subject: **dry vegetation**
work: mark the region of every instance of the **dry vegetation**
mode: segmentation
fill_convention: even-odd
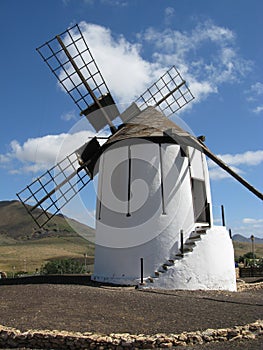
[[[95,230],[71,219],[66,219],[62,216],[55,216],[48,224],[46,230],[40,230],[35,228],[35,224],[25,210],[21,203],[17,201],[0,201],[0,271],[5,271],[11,274],[20,271],[34,272],[47,262],[53,259],[72,258],[84,259],[84,254],[88,254],[88,264],[91,263],[94,257],[94,244],[89,242],[94,240]],[[235,252],[235,258],[237,259],[246,253],[251,251],[251,242],[245,242],[233,241]],[[255,244],[255,254],[259,257],[263,257],[263,243]]]
[[[25,240],[16,241],[8,237],[0,236],[0,270],[12,273],[19,271],[35,272],[36,268],[40,269],[40,267],[48,261],[57,258],[73,258],[84,259],[84,254],[87,253],[89,262],[88,263],[89,265],[94,256],[94,245],[86,240],[79,236],[53,237],[49,237],[33,240]],[[234,241],[235,257],[236,258],[243,255],[251,250],[251,244],[246,242],[240,242]],[[263,255],[263,244],[255,244],[255,252],[257,256],[262,257]]]
[[[30,273],[34,272],[48,261],[57,258],[75,258],[84,259],[84,254],[87,254],[88,263],[93,262],[94,252],[94,245],[85,240],[81,237],[49,237],[36,240],[28,241],[13,242],[9,243],[5,242],[0,245],[0,270],[11,273],[15,273],[19,271],[26,271]]]
[[[86,259],[88,264],[93,263],[94,251],[94,244],[89,242],[94,240],[94,229],[70,219],[65,218],[61,215],[56,216],[47,224],[45,229],[38,229],[33,221],[26,211],[22,204],[17,201],[0,201],[0,271],[4,271],[10,274],[14,274],[20,271],[25,271],[29,273],[33,273],[48,261],[53,259],[72,258],[84,259],[84,253],[89,257]]]
[[[243,256],[246,253],[251,252],[252,249],[251,244],[252,243],[246,242],[233,241],[234,248],[235,254],[235,258],[236,260],[239,256]],[[262,243],[259,243],[255,244],[255,252],[256,256],[261,257],[263,257],[263,245]]]

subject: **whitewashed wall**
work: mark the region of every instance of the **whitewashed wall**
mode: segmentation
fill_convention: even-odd
[[[176,289],[196,290],[200,289],[205,290],[223,290],[236,291],[236,281],[233,244],[225,227],[219,226],[214,226],[213,228],[209,229],[205,235],[202,235],[202,239],[196,243],[196,246],[193,251],[185,255],[183,259],[176,261],[174,266],[170,267],[167,272],[163,274],[152,283],[147,285],[147,288]]]
[[[181,155],[180,146],[173,144],[163,144],[160,152],[159,145],[146,141],[132,139],[118,142],[107,149],[100,159],[100,175],[98,187],[98,199],[97,207],[95,263],[93,279],[101,281],[106,281],[116,283],[137,283],[140,273],[140,258],[144,258],[144,276],[150,275],[174,253],[178,252],[179,246],[179,233],[182,228],[188,236],[194,227],[194,219],[188,158]],[[192,161],[191,170],[207,181],[207,191],[210,199],[210,190],[205,160],[199,152],[190,149]],[[129,206],[128,202],[129,152],[131,157],[131,189],[132,195]],[[163,202],[162,200],[161,173],[163,180]],[[129,210],[132,216],[126,216]],[[205,169],[198,169],[204,165]]]

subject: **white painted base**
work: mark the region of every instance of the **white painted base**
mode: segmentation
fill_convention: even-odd
[[[193,252],[185,254],[181,260],[177,260],[173,266],[169,267],[167,271],[163,273],[158,278],[154,278],[154,283],[148,283],[142,288],[171,289],[194,290],[221,290],[236,291],[236,282],[233,245],[228,232],[225,227],[215,226],[208,230],[206,234],[202,236],[201,240],[196,242]]]
[[[159,278],[154,278],[154,283],[148,282],[141,286],[141,288],[184,290],[221,290],[236,291],[236,281],[233,244],[225,227],[219,226],[214,226],[206,231],[206,234],[202,235],[200,241],[196,241],[196,245],[191,253],[185,253],[183,259],[175,261],[175,264],[169,267],[167,271],[161,274]],[[121,277],[93,275],[92,279],[96,281],[124,285],[136,285],[140,282],[139,278],[125,276]]]

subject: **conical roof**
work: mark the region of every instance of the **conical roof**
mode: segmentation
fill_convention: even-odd
[[[186,146],[191,146],[197,148],[201,150],[199,142],[189,133],[170,120],[159,111],[153,107],[150,106],[124,124],[122,124],[118,131],[112,135],[104,145],[106,147],[115,142],[127,139],[134,138],[145,138],[149,139],[152,138],[161,137],[170,138],[169,142],[178,144]]]

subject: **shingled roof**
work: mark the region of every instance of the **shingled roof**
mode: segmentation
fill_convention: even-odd
[[[121,126],[118,131],[111,136],[105,144],[106,147],[115,142],[127,139],[134,138],[144,138],[149,139],[158,137],[163,137],[170,138],[170,143],[176,143],[181,145],[190,146],[200,149],[200,145],[197,140],[193,136],[163,115],[161,112],[150,106],[134,117],[126,123]]]

